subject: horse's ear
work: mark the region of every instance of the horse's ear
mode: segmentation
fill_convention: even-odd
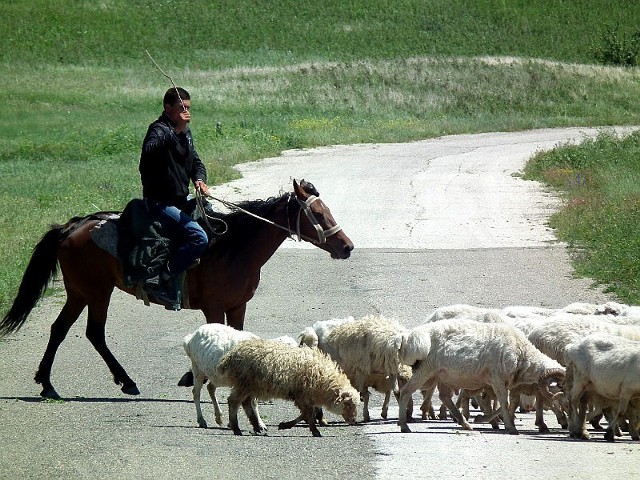
[[[293,185],[294,191],[297,197],[302,199],[302,200],[306,199],[309,195],[308,194],[305,190],[304,187],[305,181],[301,180],[299,184],[295,178],[293,181]]]
[[[301,179],[299,183],[294,178],[294,191],[298,197],[308,198],[308,196],[312,195],[316,196],[320,196],[320,194],[312,183],[305,180]]]

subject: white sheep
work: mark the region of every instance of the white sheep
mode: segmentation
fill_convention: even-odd
[[[356,422],[357,406],[360,401],[359,394],[339,367],[325,354],[316,349],[306,348],[296,348],[271,340],[256,340],[248,342],[242,342],[223,356],[218,366],[218,373],[232,389],[228,398],[230,427],[237,436],[242,434],[238,425],[237,410],[242,405],[253,427],[255,433],[265,433],[251,401],[255,398],[266,400],[277,398],[293,401],[300,411],[300,415],[292,421],[279,423],[279,429],[289,429],[302,420],[307,422],[313,435],[317,437],[321,436],[316,424],[314,408],[323,407],[336,414],[341,415],[349,425]]]
[[[226,386],[223,378],[218,375],[218,366],[223,355],[240,342],[258,339],[259,337],[251,332],[237,330],[224,324],[213,323],[201,325],[195,332],[184,337],[183,344],[184,349],[191,362],[194,381],[192,392],[197,415],[197,421],[200,428],[207,428],[207,424],[203,416],[200,403],[200,398],[202,386],[208,380],[207,389],[211,398],[215,413],[215,420],[218,425],[222,425],[222,415],[216,395],[216,388]]]
[[[402,336],[401,333],[407,330],[396,321],[379,315],[369,315],[357,320],[352,317],[345,319],[335,319],[324,322],[316,322],[312,327],[308,327],[300,334],[301,344],[316,346],[331,357],[343,370],[354,386],[361,394],[363,402],[363,421],[370,421],[368,387],[372,387],[385,395],[382,414],[385,419],[391,391],[398,392],[398,377],[402,369],[398,356]],[[411,372],[405,369],[403,379],[407,379]]]
[[[601,332],[617,335],[634,340],[640,340],[640,327],[615,324],[604,320],[597,315],[567,315],[555,314],[546,323],[532,330],[528,336],[529,340],[542,352],[558,361],[561,365],[566,365],[566,360],[564,354],[565,348],[570,344],[590,334]]]
[[[424,324],[414,328],[405,335],[400,352],[401,363],[413,366],[413,376],[400,391],[399,423],[403,432],[410,432],[407,422],[406,408],[412,393],[419,388],[426,388],[439,382],[439,388],[444,385],[475,390],[484,387],[491,387],[499,400],[505,429],[512,434],[518,433],[513,422],[514,412],[517,402],[509,403],[509,390],[516,392],[526,386],[535,385],[540,395],[551,397],[549,386],[552,380],[562,378],[565,371],[557,362],[544,355],[531,344],[523,333],[505,323],[483,323],[462,319],[453,319]],[[457,408],[446,394],[440,396],[452,413]],[[462,427],[470,429],[466,421],[461,421]]]
[[[493,323],[506,321],[503,314],[500,310],[493,308],[478,307],[466,304],[456,304],[437,308],[423,322],[428,323],[444,320],[458,318],[463,318],[485,323]]]
[[[640,342],[607,333],[593,333],[567,346],[564,353],[567,363],[567,380],[566,385],[570,409],[569,422],[570,436],[574,438],[590,439],[585,427],[585,420],[590,391],[599,395],[609,399],[618,399],[618,405],[605,434],[605,440],[613,441],[620,418],[625,415],[631,402],[640,400]],[[640,440],[637,429],[638,422],[637,409],[629,413],[632,440]]]

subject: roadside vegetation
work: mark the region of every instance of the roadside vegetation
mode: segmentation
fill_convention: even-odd
[[[472,2],[461,0],[352,0],[313,2],[287,0],[226,2],[30,0],[26,2],[0,2],[3,53],[0,62],[0,185],[0,313],[4,313],[13,297],[33,247],[50,224],[98,210],[121,210],[129,199],[141,195],[137,167],[141,142],[148,124],[160,114],[162,93],[171,85],[144,54],[147,49],[169,75],[193,94],[192,127],[197,147],[208,168],[212,186],[236,178],[234,164],[274,156],[287,149],[360,142],[401,142],[448,134],[569,126],[640,125],[640,71],[638,67],[639,2],[614,0],[480,0]],[[629,283],[637,250],[623,251],[626,225],[621,213],[634,214],[632,181],[623,207],[615,208],[596,199],[618,188],[590,167],[584,170],[562,163],[565,159],[555,152],[529,175],[548,180],[560,169],[600,180],[582,192],[594,215],[605,215],[620,257],[627,257],[628,274],[603,254],[601,271],[611,272],[607,278],[586,267],[605,240],[562,211],[553,220],[560,236],[580,229],[588,238],[565,236],[581,253],[577,271],[612,286],[622,300],[635,302],[640,294],[637,282]],[[606,139],[610,151],[588,143],[581,156],[601,155],[598,162],[625,178],[632,165],[632,140]],[[569,200],[567,213],[577,201]]]

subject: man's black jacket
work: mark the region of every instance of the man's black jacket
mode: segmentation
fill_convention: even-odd
[[[195,149],[189,128],[181,134],[176,134],[173,122],[164,112],[157,120],[150,125],[144,140],[142,150],[139,167],[143,189],[143,197],[156,201],[163,202],[183,208],[189,191],[189,184],[198,180],[207,181],[206,170]]]

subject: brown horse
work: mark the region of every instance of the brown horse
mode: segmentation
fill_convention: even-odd
[[[187,272],[188,308],[202,310],[208,323],[225,323],[237,329],[243,328],[247,302],[253,297],[260,279],[260,270],[286,238],[295,234],[330,253],[332,258],[347,259],[354,245],[336,223],[328,207],[318,198],[319,194],[312,184],[303,180],[299,183],[293,180],[294,191],[270,199],[241,202],[232,213],[221,216],[228,226],[228,231],[209,247],[198,265]],[[56,274],[58,263],[62,273],[67,299],[51,330],[49,342],[34,378],[43,388],[41,396],[54,399],[60,398],[50,381],[52,365],[57,351],[71,327],[87,306],[88,312],[86,334],[88,339],[104,360],[112,373],[115,382],[125,394],[137,395],[139,391],[136,385],[110,351],[105,340],[105,327],[110,299],[115,287],[134,295],[135,289],[124,287],[122,262],[93,243],[90,232],[105,215],[95,214],[87,217],[75,217],[65,224],[53,226],[36,246],[24,274],[14,303],[0,323],[0,336],[16,331],[22,326]]]

